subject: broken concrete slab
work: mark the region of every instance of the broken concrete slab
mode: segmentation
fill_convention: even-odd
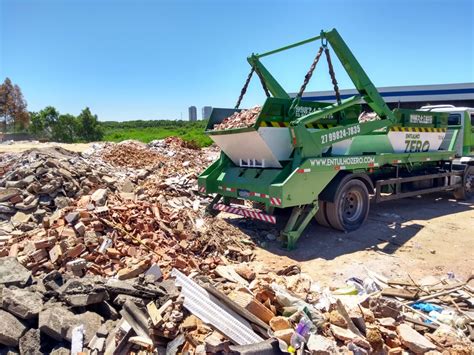
[[[337,345],[335,341],[331,339],[325,337],[321,335],[312,333],[309,338],[307,343],[307,347],[309,351],[310,351],[312,355],[331,355],[337,353]]]
[[[40,330],[32,328],[27,331],[19,340],[19,346],[20,354],[40,355],[44,353],[40,351],[41,345],[41,341]]]
[[[20,339],[26,331],[27,327],[13,315],[3,310],[0,310],[0,344],[8,346],[18,346]]]
[[[402,344],[415,353],[419,354],[420,353],[424,353],[431,350],[435,350],[436,346],[432,342],[405,323],[403,323],[397,326],[397,331],[400,337]]]
[[[38,327],[40,331],[54,339],[58,341],[65,339],[68,330],[70,326],[74,323],[74,319],[75,315],[71,312],[60,305],[56,306],[53,306],[39,313]]]
[[[74,328],[79,325],[84,325],[84,345],[87,345],[94,336],[102,324],[103,318],[98,314],[93,312],[87,311],[87,312],[75,315],[69,328],[66,333],[65,338],[66,340],[71,341],[72,339],[72,333]]]
[[[2,308],[19,317],[23,319],[30,319],[38,316],[41,311],[43,307],[43,300],[41,295],[37,292],[32,292],[25,289],[18,289],[4,288],[2,295]]]
[[[103,206],[105,203],[107,199],[107,195],[108,193],[107,189],[97,189],[91,196],[91,201],[92,201],[98,206]]]
[[[0,283],[7,287],[12,286],[24,287],[31,279],[31,272],[18,262],[17,257],[4,257],[0,259]]]
[[[60,295],[61,300],[62,299],[72,306],[77,307],[99,303],[110,298],[104,286],[98,282],[95,278],[82,278],[80,279],[73,279],[69,280],[57,290]]]

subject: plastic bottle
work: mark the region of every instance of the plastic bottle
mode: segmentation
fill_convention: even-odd
[[[288,351],[291,353],[295,353],[297,349],[301,348],[302,346],[306,341],[305,337],[309,334],[312,324],[312,323],[306,316],[302,316],[291,338],[290,342],[290,346],[288,347]]]

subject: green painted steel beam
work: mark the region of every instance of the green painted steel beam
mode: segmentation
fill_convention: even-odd
[[[260,74],[262,79],[273,97],[280,98],[289,99],[290,97],[284,89],[259,60],[257,56],[253,54],[249,57],[247,59],[250,65]]]
[[[267,56],[294,48],[317,40],[323,38],[321,37],[323,36],[319,35],[314,37],[289,45],[273,50],[260,54],[256,54],[255,56],[259,58],[261,58]]]

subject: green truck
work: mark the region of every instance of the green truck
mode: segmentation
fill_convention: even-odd
[[[354,231],[364,223],[368,215],[371,195],[378,202],[442,191],[452,191],[457,199],[469,199],[474,193],[474,109],[448,106],[427,106],[417,110],[395,109],[391,111],[337,31],[332,29],[312,38],[262,54],[253,54],[247,59],[252,68],[235,109],[213,108],[205,133],[221,148],[221,156],[198,177],[199,192],[214,196],[209,208],[210,213],[224,211],[276,224],[275,208],[293,208],[285,227],[281,232],[282,241],[288,249],[294,248],[297,240],[314,216],[321,225],[344,231]],[[292,97],[287,93],[261,62],[261,58],[315,41],[321,41],[321,46],[299,92]],[[238,106],[254,72],[259,77],[267,98],[252,126],[219,130],[214,126],[239,110]],[[323,53],[327,60],[330,74],[336,95],[336,103],[327,103],[306,101],[301,97]],[[360,94],[341,101],[329,51],[331,47]],[[363,104],[372,111],[362,113]],[[246,199],[254,204],[242,204]]]

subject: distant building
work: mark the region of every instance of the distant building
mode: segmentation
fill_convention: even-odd
[[[202,119],[204,120],[209,119],[212,111],[212,107],[210,106],[204,106],[202,109]]]
[[[398,108],[411,109],[417,109],[425,105],[430,105],[449,104],[460,107],[474,107],[474,82],[466,83],[443,84],[435,85],[400,86],[394,87],[381,87],[377,88],[380,94],[388,105],[390,109]],[[308,92],[303,95],[303,100],[325,102],[335,102],[335,95],[333,91],[328,91]],[[345,99],[359,94],[354,88],[347,90],[340,90],[341,99]],[[296,94],[290,94],[291,97]],[[364,103],[364,110],[366,104]]]
[[[196,106],[191,106],[188,108],[189,116],[189,121],[197,121],[197,110]]]

